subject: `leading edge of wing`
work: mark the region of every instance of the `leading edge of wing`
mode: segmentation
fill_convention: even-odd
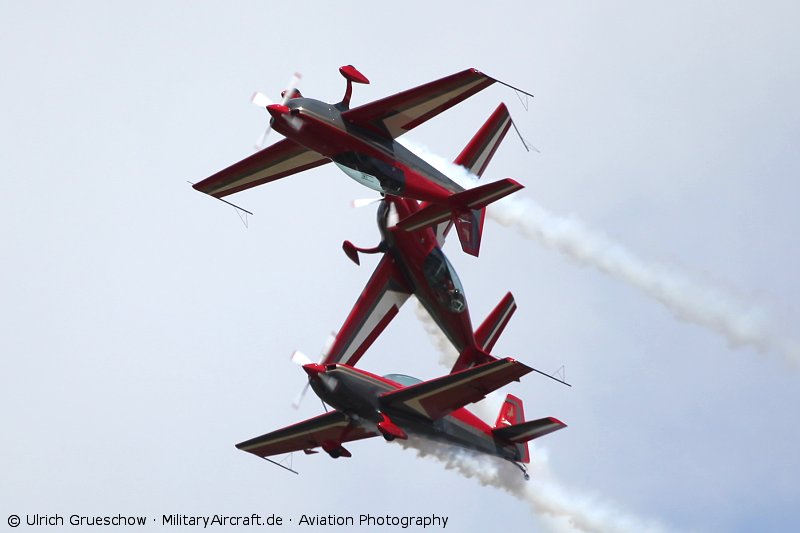
[[[379,335],[388,325],[411,294],[393,261],[388,255],[384,255],[370,278],[324,358],[321,364],[341,363],[354,366]]]
[[[196,190],[210,195],[219,198],[288,176],[295,173],[313,168],[329,162],[330,160],[313,151],[307,149],[289,139],[284,139],[238,162],[193,185]]]
[[[511,358],[504,358],[480,365],[428,381],[383,394],[380,400],[386,409],[399,409],[432,420],[438,419],[463,406],[483,399],[485,395],[531,372],[531,368]]]
[[[261,457],[266,457],[319,447],[328,442],[337,444],[371,437],[378,434],[353,424],[341,411],[332,411],[318,416],[254,438],[237,444],[237,448]]]
[[[471,68],[373,102],[354,108],[343,113],[343,118],[350,122],[379,134],[387,134],[393,138],[396,138],[494,83],[494,79],[473,68]]]

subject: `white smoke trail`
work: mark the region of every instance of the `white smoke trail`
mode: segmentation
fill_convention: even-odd
[[[415,311],[418,319],[422,324],[431,341],[440,353],[439,364],[448,368],[452,368],[456,361],[459,355],[457,351],[446,336],[442,332],[438,325],[432,319],[422,304],[417,299]]]
[[[551,532],[572,531],[622,533],[654,533],[667,531],[664,527],[654,522],[642,520],[589,496],[576,496],[573,491],[567,491],[549,472],[546,452],[538,447],[531,469],[531,481],[525,481],[521,473],[510,464],[488,456],[417,438],[410,438],[399,443],[406,449],[413,449],[419,457],[432,457],[444,463],[446,469],[453,470],[468,478],[476,479],[481,485],[494,487],[502,489],[528,504],[537,516],[545,516],[551,518],[546,523]]]
[[[509,196],[490,206],[487,214],[502,225],[516,227],[524,236],[559,251],[578,263],[590,266],[636,287],[666,306],[677,318],[703,326],[724,336],[732,348],[747,346],[764,353],[771,352],[781,354],[790,364],[800,364],[800,342],[782,333],[768,313],[762,308],[718,287],[707,285],[691,278],[686,274],[642,259],[626,248],[614,242],[603,233],[593,230],[574,217],[560,217],[548,211],[529,198]],[[406,140],[405,145],[435,167],[465,187],[474,186],[477,177],[465,169]]]
[[[530,481],[526,482],[519,471],[504,462],[488,456],[418,438],[410,438],[406,441],[398,441],[405,449],[414,449],[419,457],[432,457],[444,463],[446,469],[452,469],[469,478],[475,479],[484,486],[492,486],[505,490],[528,504],[536,515],[550,517],[544,524],[552,532],[596,531],[605,532],[656,532],[665,531],[662,526],[633,517],[594,498],[575,495],[575,491],[564,488],[551,474],[548,467],[546,450],[538,445],[532,454],[533,458]],[[416,312],[432,342],[440,352],[440,364],[450,369],[457,358],[458,353],[421,304],[417,301]],[[493,423],[502,402],[502,396],[493,391],[482,401],[472,405],[469,409],[489,424]]]

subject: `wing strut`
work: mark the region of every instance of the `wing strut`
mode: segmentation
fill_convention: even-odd
[[[556,371],[556,375],[552,375],[534,368],[532,368],[533,371],[560,383],[569,387],[572,387],[572,385],[568,383],[563,379],[559,379],[563,371],[563,366]]]
[[[261,458],[273,464],[297,475],[300,473],[291,468],[292,464],[292,455],[291,453],[280,462],[275,461],[266,457]],[[288,457],[290,466],[287,466],[281,463],[287,459]]]
[[[532,98],[535,96],[530,93],[498,79],[487,75],[487,77],[500,84],[508,87],[515,91],[516,95],[527,112],[529,108],[528,97]]]
[[[520,139],[523,145],[528,153],[532,149],[538,153],[542,153],[537,147],[530,143],[524,138],[516,125],[515,121],[512,120],[511,123]]]
[[[212,197],[225,203],[231,206],[235,209],[237,214],[242,222],[246,228],[249,228],[248,223],[248,215],[253,216],[252,212],[237,205],[229,201],[219,197],[213,196]],[[196,184],[187,180],[187,184],[188,183],[193,186]]]

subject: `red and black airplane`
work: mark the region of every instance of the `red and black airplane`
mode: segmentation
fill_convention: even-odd
[[[506,459],[520,468],[527,480],[526,463],[531,462],[527,441],[566,427],[561,421],[551,417],[525,422],[522,401],[514,396],[508,395],[494,426],[490,426],[463,407],[484,398],[486,394],[520,378],[533,369],[510,358],[491,361],[424,382],[409,376],[394,374],[381,377],[345,364],[304,364],[310,385],[318,396],[335,410],[240,443],[235,447],[263,458],[303,450],[306,454],[317,453],[316,448],[321,448],[333,458],[352,456],[343,443],[381,435],[388,441],[418,436]],[[290,470],[284,465],[268,460]]]
[[[444,216],[455,223],[464,251],[478,255],[480,243],[470,239],[480,235],[480,210],[488,204],[522,188],[520,184],[509,178],[466,190],[395,140],[403,134],[498,81],[474,69],[469,69],[394,95],[350,109],[352,83],[369,83],[368,79],[350,64],[338,69],[348,82],[342,102],[331,104],[304,97],[292,85],[285,91],[283,103],[266,105],[271,116],[270,127],[283,134],[286,138],[193,185],[195,189],[221,199],[228,195],[333,161],[346,174],[358,182],[383,194],[414,199],[431,203],[417,218],[417,222],[427,219],[429,224],[435,224]]]
[[[393,318],[410,295],[414,294],[461,355],[453,370],[462,370],[473,364],[493,360],[489,353],[516,308],[513,297],[509,292],[476,332],[473,328],[463,288],[455,271],[440,247],[452,226],[449,218],[432,227],[427,224],[405,232],[402,223],[415,220],[428,206],[411,199],[386,194],[378,209],[378,224],[382,239],[379,245],[370,249],[358,248],[347,240],[342,247],[348,256],[359,265],[359,253],[384,253],[382,258],[329,349],[323,357],[322,364],[339,363],[355,366],[360,358]],[[501,103],[454,161],[477,176],[482,174],[511,125],[511,120],[506,106]],[[478,234],[468,237],[469,242],[479,242],[485,212],[483,208],[476,213]]]

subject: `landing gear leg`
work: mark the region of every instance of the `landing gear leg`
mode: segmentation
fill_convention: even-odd
[[[525,480],[527,481],[530,479],[530,475],[528,474],[527,469],[523,464],[512,461],[512,463],[520,469],[522,473]]]

